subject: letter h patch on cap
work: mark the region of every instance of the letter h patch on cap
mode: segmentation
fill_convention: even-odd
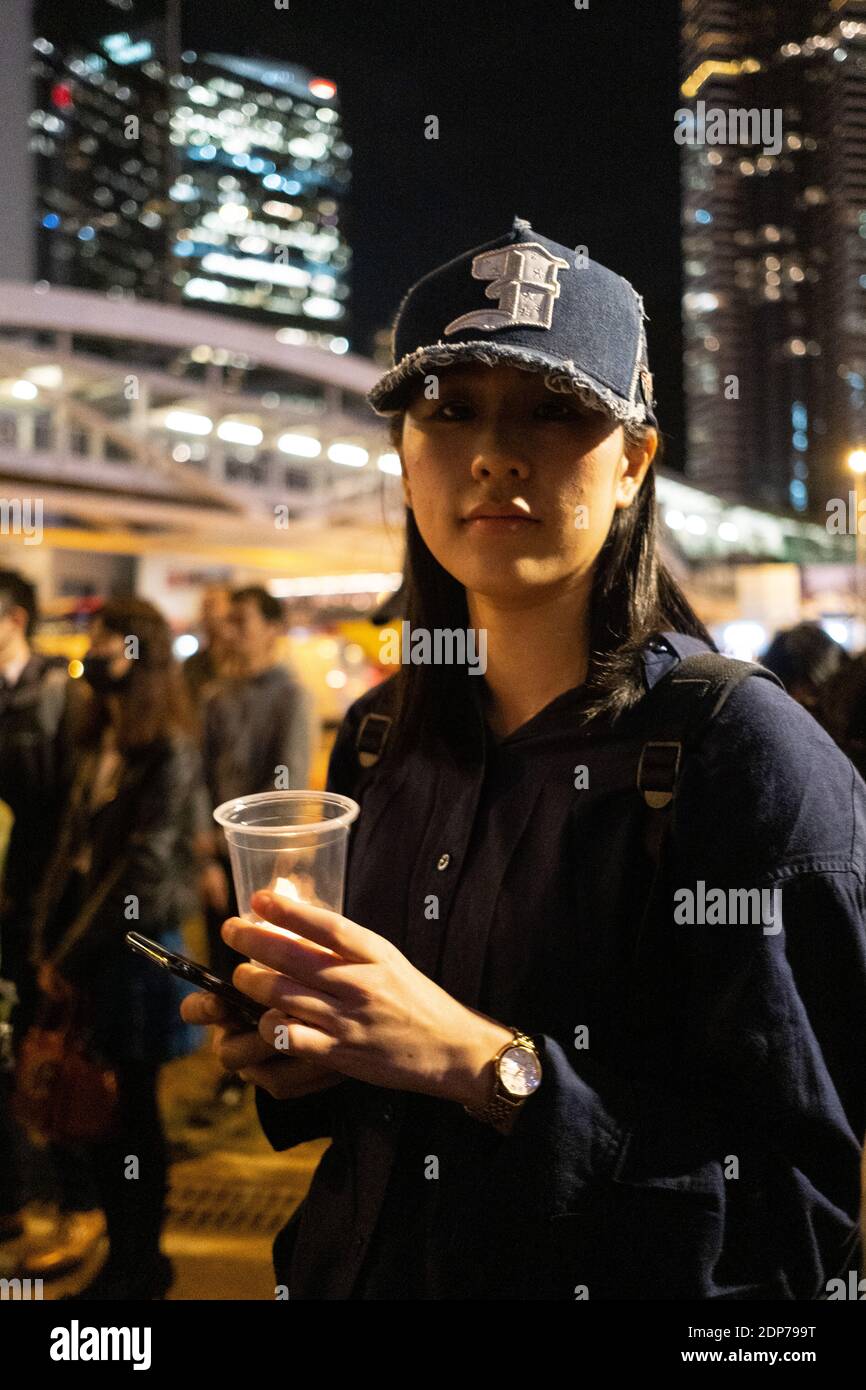
[[[455,319],[444,328],[443,333],[450,334],[470,326],[489,331],[520,325],[549,329],[552,323],[553,306],[560,293],[558,274],[560,269],[570,269],[568,261],[553,254],[540,244],[528,242],[480,253],[473,258],[471,270],[473,278],[493,281],[485,290],[486,298],[499,300],[499,307],[468,312]]]

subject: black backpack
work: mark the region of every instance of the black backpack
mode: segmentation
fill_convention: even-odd
[[[651,813],[647,822],[646,846],[658,867],[662,844],[670,822],[670,812],[680,774],[689,751],[699,743],[708,726],[741,683],[750,676],[763,677],[784,689],[782,682],[768,669],[756,663],[743,661],[709,651],[685,657],[658,682],[641,703],[654,737],[644,743],[637,771],[637,787]]]
[[[663,846],[668,832],[677,783],[690,748],[695,747],[709,724],[743,680],[752,674],[768,679],[784,689],[782,682],[769,670],[759,665],[729,658],[717,653],[707,652],[686,657],[657,683],[647,698],[653,704],[646,709],[655,737],[644,744],[638,768],[637,783],[648,808],[646,845],[655,866],[650,901],[660,872]],[[844,1279],[851,1268],[859,1268],[863,1254],[859,1228],[852,1233],[846,1250],[832,1276]],[[649,910],[648,900],[639,928],[632,960],[636,969],[643,927]],[[823,1279],[809,1301],[829,1300],[828,1280]]]
[[[637,785],[651,814],[647,821],[646,844],[653,860],[658,863],[663,838],[670,820],[670,808],[685,758],[730,696],[747,677],[754,675],[765,678],[784,689],[781,681],[765,667],[708,651],[685,657],[653,687],[640,703],[640,709],[653,731],[653,737],[644,743],[637,771]],[[362,718],[354,740],[354,753],[359,769],[368,770],[377,764],[384,750],[393,720],[390,716],[370,711]],[[366,780],[362,771],[361,784]]]

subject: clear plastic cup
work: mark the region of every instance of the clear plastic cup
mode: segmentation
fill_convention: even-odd
[[[359,804],[347,797],[334,793],[305,790],[266,792],[234,799],[219,806],[212,814],[226,835],[240,917],[255,924],[263,920],[249,908],[252,893],[266,889],[281,895],[342,913],[349,827],[359,813]]]

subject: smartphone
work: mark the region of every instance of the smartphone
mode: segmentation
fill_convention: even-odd
[[[255,1002],[235,988],[231,982],[214,974],[202,965],[167,949],[159,943],[133,931],[126,933],[126,941],[129,946],[161,967],[204,990],[217,996],[238,1016],[255,1028],[268,1007]]]

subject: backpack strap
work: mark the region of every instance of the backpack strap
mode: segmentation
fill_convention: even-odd
[[[393,721],[392,717],[369,711],[361,720],[355,740],[355,748],[358,761],[362,768],[367,768],[376,764],[382,756]]]
[[[392,715],[381,713],[378,699],[374,706],[344,722],[338,732],[329,764],[329,778],[340,791],[357,800],[368,783],[376,777],[380,761],[385,751],[394,721]]]
[[[637,924],[631,948],[628,1005],[625,1016],[636,1036],[642,1027],[652,1027],[651,1017],[646,1013],[646,996],[641,982],[651,969],[644,955],[644,936],[662,869],[664,849],[669,836],[678,782],[689,755],[733,692],[751,675],[768,679],[784,690],[781,680],[764,667],[712,652],[702,652],[684,658],[654,686],[642,703],[645,730],[652,733],[641,749],[636,778],[637,787],[646,805],[644,844],[653,869],[650,885]]]
[[[670,812],[686,756],[698,744],[706,729],[736,689],[750,676],[764,677],[784,689],[781,681],[765,667],[708,651],[686,657],[657,683],[644,702],[644,715],[654,735],[644,743],[637,768],[637,787],[649,810],[645,843],[652,859],[658,866],[662,843],[670,821]]]

